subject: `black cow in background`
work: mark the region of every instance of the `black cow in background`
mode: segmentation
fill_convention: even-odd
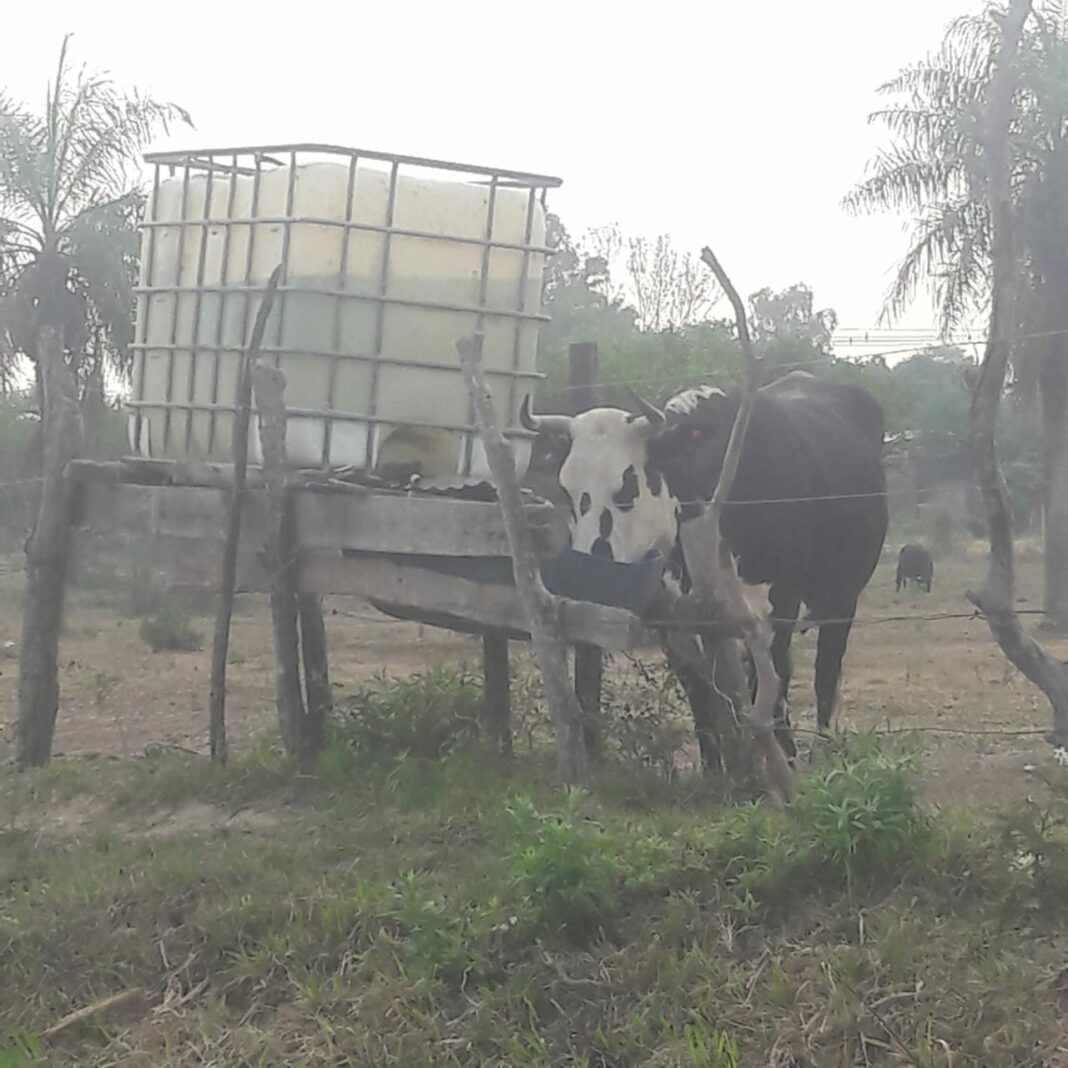
[[[806,622],[819,627],[815,672],[815,690],[818,727],[826,730],[832,721],[842,663],[860,594],[870,580],[881,554],[888,523],[885,474],[882,463],[884,420],[880,405],[865,388],[821,380],[803,372],[794,372],[758,390],[734,486],[722,518],[722,533],[736,558],[740,577],[748,584],[768,583],[773,620],[772,656],[781,684],[779,715],[786,716],[786,700],[792,669],[789,646],[802,603],[807,607]],[[673,396],[662,413],[645,404],[645,414],[659,427],[649,444],[650,458],[680,502],[709,500],[717,482],[742,390],[704,387]]]
[[[906,587],[909,580],[917,582],[924,588],[925,592],[930,593],[933,579],[933,562],[930,554],[924,546],[916,543],[908,543],[901,548],[898,556],[896,576],[896,593]]]

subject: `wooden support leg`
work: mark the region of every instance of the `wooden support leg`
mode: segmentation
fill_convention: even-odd
[[[226,671],[235,588],[239,542],[247,476],[248,444],[251,415],[252,367],[259,353],[266,325],[282,270],[280,264],[272,273],[255,320],[249,346],[243,359],[240,371],[237,408],[232,438],[233,483],[230,489],[219,596],[214,630],[209,707],[210,752],[213,760],[225,763],[228,753],[225,721]]]
[[[482,715],[484,733],[501,756],[510,757],[512,750],[510,711],[509,643],[507,638],[499,632],[488,631],[483,636],[483,657],[484,679]]]
[[[308,755],[317,754],[322,746],[325,723],[332,711],[332,694],[329,676],[328,659],[328,646],[322,607],[321,597],[315,594],[299,594],[298,603],[307,710],[303,742]]]
[[[267,489],[268,515],[267,545],[264,555],[270,582],[270,596],[274,645],[276,706],[282,740],[289,754],[305,763],[312,754],[304,739],[306,715],[300,680],[297,598],[292,536],[292,502],[286,487],[285,464],[285,414],[284,401],[285,377],[281,370],[260,361],[253,370],[253,382],[259,415],[264,477]]]
[[[582,712],[585,744],[591,757],[598,757],[603,749],[603,725],[601,715],[601,700],[603,677],[603,652],[595,646],[579,644],[575,647],[574,670],[575,689]]]

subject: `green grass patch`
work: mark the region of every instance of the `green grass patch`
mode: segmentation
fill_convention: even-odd
[[[0,1065],[224,1064],[737,1066],[755,1064],[1013,1065],[1055,1063],[1064,1012],[1047,980],[1064,966],[1067,852],[1063,798],[1011,810],[998,819],[926,811],[914,795],[917,755],[862,740],[830,749],[806,774],[796,805],[784,810],[759,802],[729,807],[649,767],[664,792],[633,797],[553,790],[544,753],[519,757],[503,770],[469,728],[478,690],[462,673],[429,673],[405,684],[382,683],[359,695],[336,725],[316,775],[301,775],[270,745],[222,768],[175,753],[135,762],[67,762],[4,782],[0,801],[21,806],[0,835]],[[93,1018],[49,1042],[38,1037],[66,1014],[130,987],[142,990],[157,1013]],[[70,832],[50,816],[95,806],[99,818]],[[602,775],[632,775],[622,754]]]

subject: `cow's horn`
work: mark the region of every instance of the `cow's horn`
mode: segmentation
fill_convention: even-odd
[[[632,388],[628,386],[628,391],[632,398],[639,408],[640,412],[647,417],[653,426],[661,426],[665,421],[665,416],[663,412],[646,400]]]
[[[555,415],[533,416],[530,411],[530,396],[528,393],[523,399],[520,407],[519,416],[520,423],[525,429],[536,432],[570,436],[571,417],[562,415]]]

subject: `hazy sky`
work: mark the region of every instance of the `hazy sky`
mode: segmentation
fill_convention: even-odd
[[[849,218],[838,206],[879,140],[865,122],[880,82],[937,46],[946,22],[977,7],[975,0],[838,0],[632,4],[550,0],[535,5],[473,0],[331,4],[129,3],[61,1],[21,7],[16,47],[7,48],[0,83],[35,106],[42,102],[64,31],[74,31],[74,57],[189,109],[198,129],[179,131],[158,147],[214,147],[312,140],[556,174],[565,181],[549,202],[573,232],[614,220],[631,234],[669,233],[685,249],[711,244],[743,293],[804,280],[814,288],[818,305],[836,307],[843,328],[873,326],[893,266],[903,250],[902,220]],[[934,317],[923,297],[899,326],[930,327]]]

